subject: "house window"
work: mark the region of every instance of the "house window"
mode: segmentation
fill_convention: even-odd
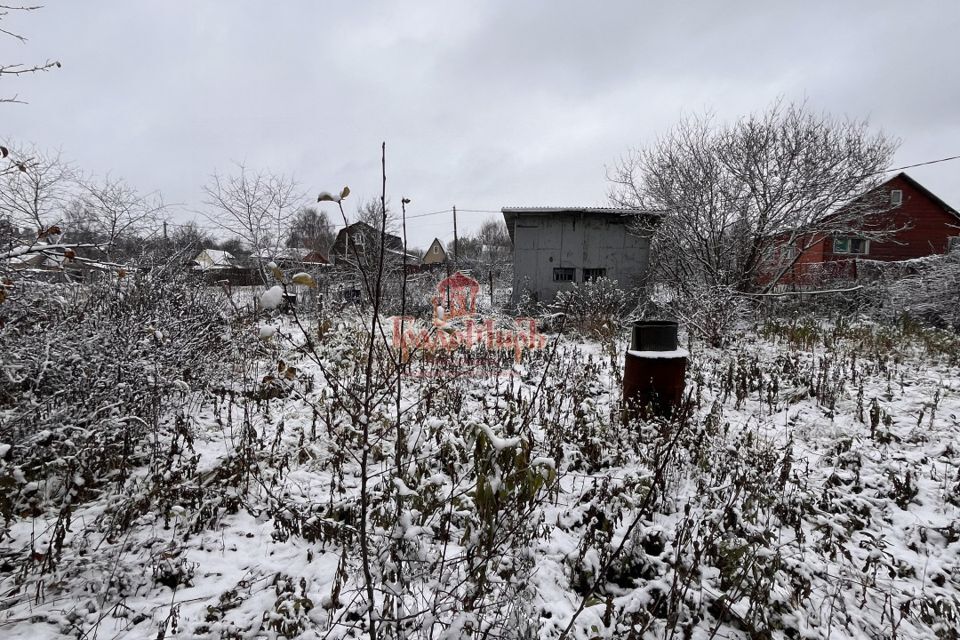
[[[792,245],[780,246],[778,253],[780,260],[784,263],[791,263],[795,262],[798,256],[799,252],[797,247]]]
[[[583,282],[587,282],[595,280],[599,278],[606,277],[606,268],[585,268],[583,271]]]
[[[960,250],[960,236],[948,237],[947,247],[948,253],[953,251]]]
[[[903,198],[902,190],[892,190],[890,193],[890,202],[891,206],[896,207],[901,206]]]
[[[868,252],[868,241],[864,239],[844,236],[833,238],[833,252],[839,254],[845,254],[866,255]]]
[[[433,248],[433,253],[435,254],[439,254],[439,247],[435,245]]]
[[[573,282],[575,279],[575,268],[553,268],[553,282]]]

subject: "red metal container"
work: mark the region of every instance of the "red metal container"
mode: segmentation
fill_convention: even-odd
[[[651,412],[656,415],[670,415],[672,411],[682,400],[685,387],[685,376],[688,352],[678,348],[677,332],[678,326],[674,321],[638,321],[632,326],[631,347],[626,353],[623,386],[624,420],[628,421],[636,416],[645,417]]]

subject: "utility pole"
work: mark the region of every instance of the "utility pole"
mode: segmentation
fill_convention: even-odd
[[[459,265],[458,237],[457,230],[457,220],[456,207],[457,206],[453,205],[452,210],[453,214],[454,236],[454,265],[457,269]]]
[[[165,241],[168,240],[167,226],[167,222],[165,219],[163,222],[163,237]]]
[[[491,311],[494,307],[494,302],[493,304],[494,296],[494,281],[493,277],[492,268],[488,269],[489,284],[490,306]]]

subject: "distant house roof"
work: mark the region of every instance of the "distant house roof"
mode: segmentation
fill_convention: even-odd
[[[555,215],[584,214],[601,217],[613,216],[618,217],[641,216],[652,218],[662,218],[662,213],[632,208],[612,207],[568,206],[536,206],[532,207],[503,207],[501,211],[504,217],[511,239],[515,238],[513,223],[519,215]]]
[[[236,265],[236,258],[228,251],[213,249],[203,249],[194,260],[198,264],[200,269],[221,268],[228,268]]]
[[[253,256],[262,261],[279,260],[286,260],[301,261],[312,252],[309,249],[301,247],[280,247],[272,249],[264,249]]]
[[[380,231],[367,223],[360,221],[343,228],[338,233],[330,252],[335,264],[339,261],[350,263],[353,256],[351,246],[355,247],[370,242],[372,247],[378,243],[380,236]],[[400,237],[389,233],[384,233],[384,240],[385,249],[389,253],[403,255],[404,242]],[[408,255],[408,259],[414,257]]]

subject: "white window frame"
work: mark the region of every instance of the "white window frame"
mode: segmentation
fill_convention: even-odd
[[[903,201],[903,194],[902,190],[896,189],[890,191],[890,204],[894,207],[898,207],[902,205]]]
[[[953,236],[947,238],[947,252],[949,253],[956,250],[960,250],[960,236]]]

